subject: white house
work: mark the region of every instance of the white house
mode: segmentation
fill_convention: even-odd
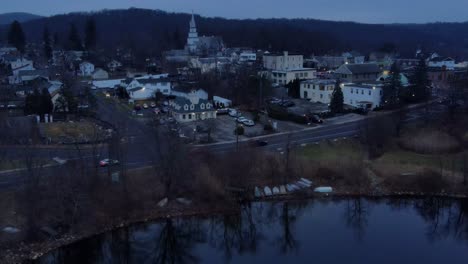
[[[434,57],[428,61],[428,66],[431,67],[435,67],[440,68],[444,67],[448,70],[452,70],[456,68],[455,67],[456,63],[454,59],[449,57],[446,58],[442,57]]]
[[[178,97],[170,103],[171,109],[171,115],[177,122],[181,123],[201,120],[212,119],[217,117],[216,110],[212,104],[207,100],[199,98],[196,93],[191,93],[188,98],[182,97]]]
[[[349,83],[347,84],[341,84],[344,97],[344,104],[352,106],[358,108],[363,108],[371,110],[381,105],[381,100],[383,93],[383,84],[367,84],[363,83],[361,84]]]
[[[31,61],[23,57],[12,56],[8,54],[4,56],[2,60],[3,64],[7,65],[9,66],[11,70],[13,75],[18,75],[19,71],[26,71],[35,70],[32,59]]]
[[[255,62],[257,60],[257,56],[256,53],[252,52],[241,52],[239,56],[239,62]]]
[[[172,86],[170,80],[162,77],[158,78],[154,78],[152,75],[151,77],[140,78],[130,79],[126,79],[121,82],[121,86],[126,89],[131,99],[138,100],[144,100],[152,98],[156,94],[154,93],[160,92],[165,95],[171,95]]]
[[[201,89],[191,89],[189,90],[177,89],[176,88],[171,90],[171,95],[174,96],[185,98],[191,98],[191,96],[195,95],[199,98],[201,99],[208,100],[208,94],[205,90]]]
[[[102,80],[109,79],[109,75],[108,72],[100,68],[98,68],[93,72],[92,77],[92,79],[95,80]]]
[[[308,99],[312,102],[318,102],[326,104],[330,103],[335,86],[337,80],[327,79],[316,79],[310,80],[302,81],[300,85],[300,95],[302,99]]]
[[[93,72],[95,71],[95,67],[94,64],[85,61],[85,62],[80,63],[79,68],[79,74],[80,76],[84,76],[88,77],[92,76]]]
[[[221,97],[217,96],[213,96],[213,101],[215,106],[222,108],[229,107],[232,105],[232,101],[228,99]]]

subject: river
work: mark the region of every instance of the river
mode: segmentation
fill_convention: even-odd
[[[468,200],[456,200],[437,198],[411,199],[330,199],[278,202],[258,202],[242,206],[238,215],[221,215],[199,218],[166,219],[152,223],[135,225],[91,238],[60,249],[42,257],[37,263],[348,263],[459,263],[468,264]]]

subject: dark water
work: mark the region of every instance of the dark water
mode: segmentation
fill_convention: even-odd
[[[381,200],[353,199],[349,200],[312,200],[296,202],[258,203],[243,206],[240,213],[236,215],[165,220],[150,224],[135,226],[92,238],[61,249],[42,258],[39,263],[348,263],[468,263],[468,200],[451,200],[436,198],[413,200],[403,199]]]

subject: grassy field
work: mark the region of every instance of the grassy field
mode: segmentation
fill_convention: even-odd
[[[98,127],[95,123],[87,121],[80,122],[69,122],[45,123],[41,123],[40,125],[45,137],[51,138],[53,142],[62,141],[76,141],[76,140],[85,142],[88,141],[94,141],[104,139],[106,134],[105,131]]]

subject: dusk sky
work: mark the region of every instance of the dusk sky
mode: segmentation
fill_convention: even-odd
[[[404,23],[408,22],[412,23],[435,22],[439,21],[448,22],[457,22],[468,21],[468,0],[390,0],[379,1],[371,0],[292,0],[286,1],[280,0],[144,0],[1,0],[1,12],[27,12],[42,15],[49,15],[65,13],[76,11],[92,11],[104,9],[113,9],[135,7],[154,9],[159,9],[172,12],[193,12],[205,16],[217,16],[231,18],[268,18],[272,17],[303,18],[313,18],[329,20],[352,21],[371,23]]]

